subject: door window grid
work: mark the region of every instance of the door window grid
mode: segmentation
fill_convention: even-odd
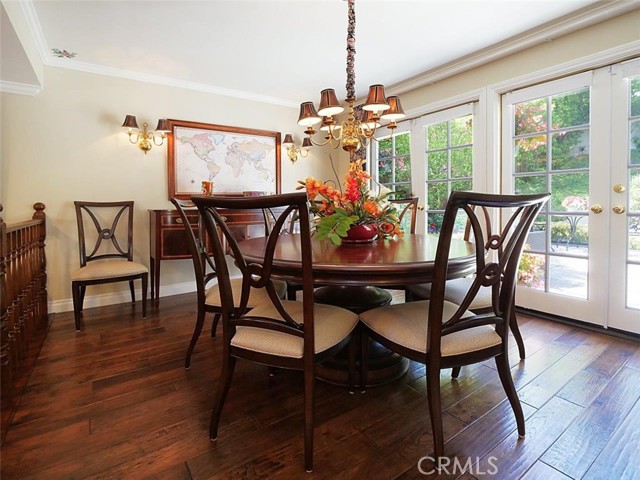
[[[628,174],[627,219],[628,226],[626,263],[627,285],[626,306],[629,308],[640,309],[640,299],[632,289],[636,289],[640,282],[640,76],[636,76],[629,79],[629,104],[628,119],[629,145],[627,161]]]
[[[513,184],[515,194],[552,192],[552,197],[537,221],[528,239],[519,272],[519,283],[531,288],[583,298],[587,297],[588,251],[588,219],[589,169],[590,88],[581,89],[543,97],[513,105],[513,132],[512,143],[514,163]],[[568,285],[564,273],[570,272],[576,281]]]
[[[428,211],[427,218],[427,233],[440,233],[446,202],[451,192],[455,190],[472,190],[473,186],[473,114],[468,114],[457,118],[424,126],[425,144],[426,186]],[[461,215],[456,229],[458,233],[464,229],[465,218]]]
[[[411,184],[410,132],[403,132],[391,136],[379,138],[376,144],[374,165],[377,169],[376,176],[379,183],[396,193],[391,197],[399,199],[412,197]]]

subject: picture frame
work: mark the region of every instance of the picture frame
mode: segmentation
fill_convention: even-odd
[[[172,119],[168,119],[170,130],[168,137],[168,198],[189,199],[192,195],[203,193],[203,186],[210,187],[213,181],[213,187],[206,193],[232,195],[242,195],[246,192],[261,192],[265,194],[281,193],[281,136],[279,132]]]

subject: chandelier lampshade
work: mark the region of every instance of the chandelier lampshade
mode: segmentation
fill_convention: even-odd
[[[309,146],[330,144],[334,149],[341,145],[344,150],[352,152],[367,144],[374,136],[381,119],[390,122],[387,126],[392,132],[397,127],[396,121],[406,116],[402,109],[399,97],[395,96],[386,97],[383,84],[371,84],[366,102],[362,106],[363,114],[360,119],[356,114],[355,75],[355,0],[347,0],[348,5],[347,50],[347,78],[346,87],[347,93],[346,100],[347,118],[342,121],[338,121],[333,117],[344,112],[345,108],[338,100],[334,89],[329,88],[321,91],[319,106],[317,112],[312,102],[303,102],[300,106],[298,124],[306,128],[305,132],[307,136],[303,141]],[[319,130],[324,132],[324,139],[318,142],[312,138],[317,132],[313,126],[321,122]]]
[[[321,91],[321,98],[318,111],[318,114],[323,116],[328,117],[342,113],[344,109],[340,104],[336,96],[334,89],[326,89]]]
[[[307,127],[311,127],[316,124],[322,122],[322,117],[319,116],[314,107],[313,102],[305,102],[300,105],[300,112],[298,120],[299,125]]]
[[[368,97],[366,103],[362,106],[363,110],[368,111],[372,111],[376,113],[386,110],[390,109],[390,106],[387,101],[384,90],[384,86],[379,84],[370,86]]]

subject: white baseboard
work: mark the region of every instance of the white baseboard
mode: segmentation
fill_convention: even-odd
[[[83,308],[91,308],[123,303],[129,303],[131,300],[130,293],[127,289],[116,293],[85,296]],[[162,293],[161,297],[170,296],[197,291],[195,281],[170,285],[162,285],[161,289]],[[48,313],[59,313],[73,311],[73,300],[71,298],[67,299],[57,300],[48,302]],[[136,300],[140,300],[142,297],[141,289],[135,289]],[[91,287],[88,287],[87,293],[91,292]]]

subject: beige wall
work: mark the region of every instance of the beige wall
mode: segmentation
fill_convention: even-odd
[[[147,155],[130,143],[121,126],[125,114],[136,114],[140,125],[146,120],[153,128],[159,117],[163,117],[292,133],[301,138],[296,109],[111,77],[47,67],[43,91],[34,97],[3,93],[0,99],[2,107],[2,174],[0,191],[5,209],[4,218],[7,224],[32,217],[32,204],[39,200],[46,204],[47,226],[48,289],[53,311],[71,308],[70,272],[78,267],[77,232],[73,200],[135,200],[134,258],[149,264],[148,209],[173,208],[168,199],[166,146],[153,148]],[[297,180],[314,173],[321,177],[331,175],[327,155],[316,149],[314,153],[292,165],[284,151],[282,157],[282,191],[293,191]],[[163,293],[182,291],[194,282],[191,262],[179,260],[162,262]],[[126,284],[95,286],[87,291],[87,306],[126,300]]]
[[[619,46],[640,40],[640,8],[626,14],[531,48],[426,86],[401,94],[404,110],[418,109],[422,106],[437,102],[485,87],[573,61]]]

